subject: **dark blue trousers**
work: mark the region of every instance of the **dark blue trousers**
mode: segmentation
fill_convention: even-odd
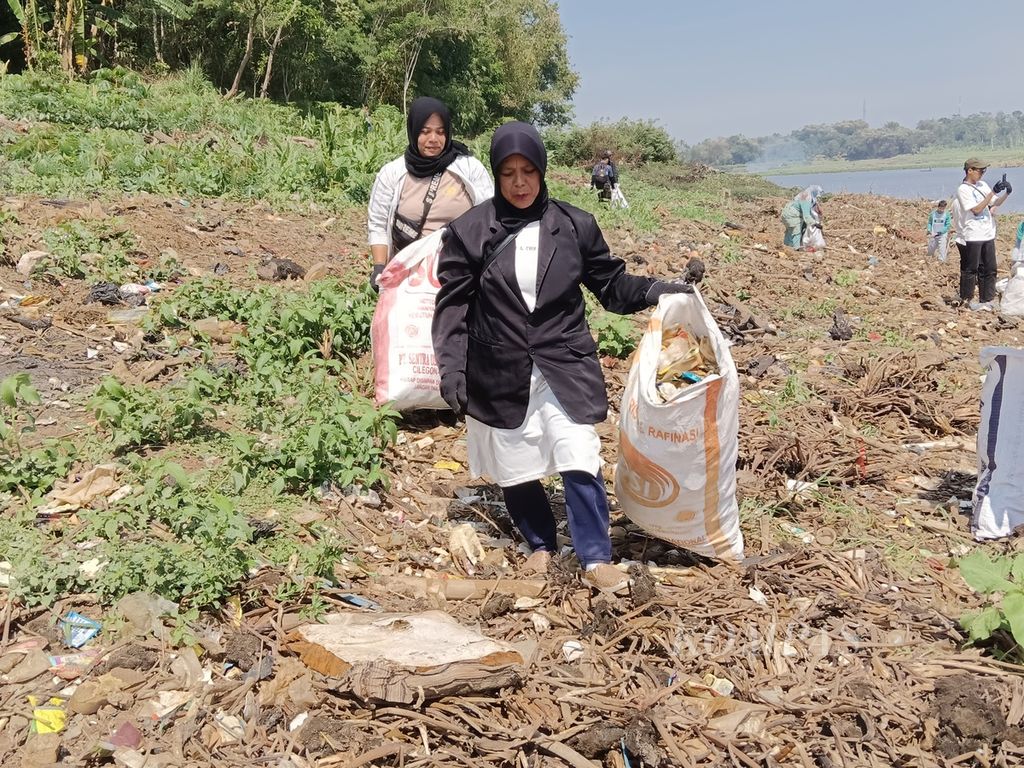
[[[582,471],[568,471],[561,474],[564,483],[567,515],[573,545],[580,563],[585,566],[597,563],[609,563],[611,559],[611,547],[609,533],[609,508],[603,479]],[[519,485],[503,488],[504,499],[510,516],[532,550],[557,551],[555,519],[541,481],[533,481]]]

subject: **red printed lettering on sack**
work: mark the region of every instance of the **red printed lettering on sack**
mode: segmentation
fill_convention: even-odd
[[[440,285],[435,273],[435,265],[437,256],[435,252],[427,258],[422,260],[413,272],[409,276],[408,281],[408,285],[413,288],[421,286],[424,282],[428,282],[432,287],[439,289]]]

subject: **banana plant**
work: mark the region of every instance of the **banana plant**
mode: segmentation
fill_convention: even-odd
[[[23,45],[27,67],[32,68],[44,34],[43,27],[45,19],[39,10],[37,0],[6,0],[21,29],[0,36],[0,46],[14,42],[20,36],[23,40]]]

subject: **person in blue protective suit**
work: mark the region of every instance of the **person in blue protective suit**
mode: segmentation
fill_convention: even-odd
[[[943,262],[947,261],[948,236],[951,226],[952,217],[946,208],[946,200],[939,200],[929,216],[927,228],[928,239],[927,254],[932,257],[937,251],[939,260]]]
[[[797,195],[783,207],[781,218],[785,227],[784,244],[790,247],[797,248],[801,247],[803,233],[805,229],[817,226],[812,208],[813,209],[823,191],[822,187],[812,184]]]

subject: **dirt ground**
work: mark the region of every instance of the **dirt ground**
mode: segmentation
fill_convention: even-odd
[[[352,546],[327,601],[340,613],[442,611],[508,645],[521,657],[497,690],[481,682],[432,697],[422,683],[384,694],[363,680],[323,673],[296,649],[294,630],[307,622],[271,597],[272,574],[255,574],[247,590],[262,590],[264,606],[241,617],[207,617],[197,656],[144,633],[103,646],[105,657],[74,680],[54,678],[38,654],[66,654],[51,626],[69,607],[99,617],[87,596],[70,597],[42,612],[8,609],[9,637],[0,660],[0,759],[4,765],[254,766],[798,766],[1008,766],[1024,764],[1024,682],[1019,669],[965,643],[957,618],[979,602],[950,562],[973,547],[966,504],[974,487],[982,347],[1023,345],[1019,320],[950,306],[958,278],[955,248],[946,264],[925,257],[925,204],[843,194],[824,203],[828,250],[803,254],[783,249],[778,214],[785,199],[726,200],[727,226],[671,219],[667,210],[657,235],[611,230],[607,239],[635,272],[677,276],[694,250],[708,265],[702,293],[729,338],[741,378],[739,491],[747,559],[740,567],[713,563],[646,536],[612,506],[615,558],[634,563],[627,595],[599,596],[582,587],[572,561],[557,558],[546,579],[522,579],[515,571],[524,556],[496,489],[467,476],[464,428],[448,420],[416,415],[405,420],[390,459],[391,487],[378,497],[329,497],[307,515],[334,524]],[[253,285],[263,256],[284,256],[307,268],[324,261],[337,274],[366,271],[361,221],[324,212],[285,215],[257,205],[169,200],[142,196],[114,202],[4,200],[19,225],[8,254],[40,247],[36,233],[65,219],[117,217],[137,236],[140,263],[170,249],[194,276],[212,274],[217,264],[234,285]],[[90,420],[81,403],[89,387],[125,361],[115,345],[129,332],[108,322],[108,308],[82,302],[89,289],[80,281],[26,283],[10,264],[0,264],[0,300],[30,294],[48,300],[34,310],[0,309],[0,377],[27,370],[47,404],[38,422],[50,433],[73,437]],[[69,686],[108,686],[94,711],[71,713],[59,734],[29,734],[30,696],[51,697]],[[617,404],[630,363],[605,359],[610,399]],[[608,479],[615,464],[617,412],[601,428]],[[1005,276],[1016,216],[1000,225],[1000,276]],[[452,541],[469,530],[482,545],[483,558],[464,558]],[[453,599],[447,577],[478,580],[468,599]],[[843,311],[853,338],[831,338],[836,309]],[[15,318],[51,320],[41,331]]]

